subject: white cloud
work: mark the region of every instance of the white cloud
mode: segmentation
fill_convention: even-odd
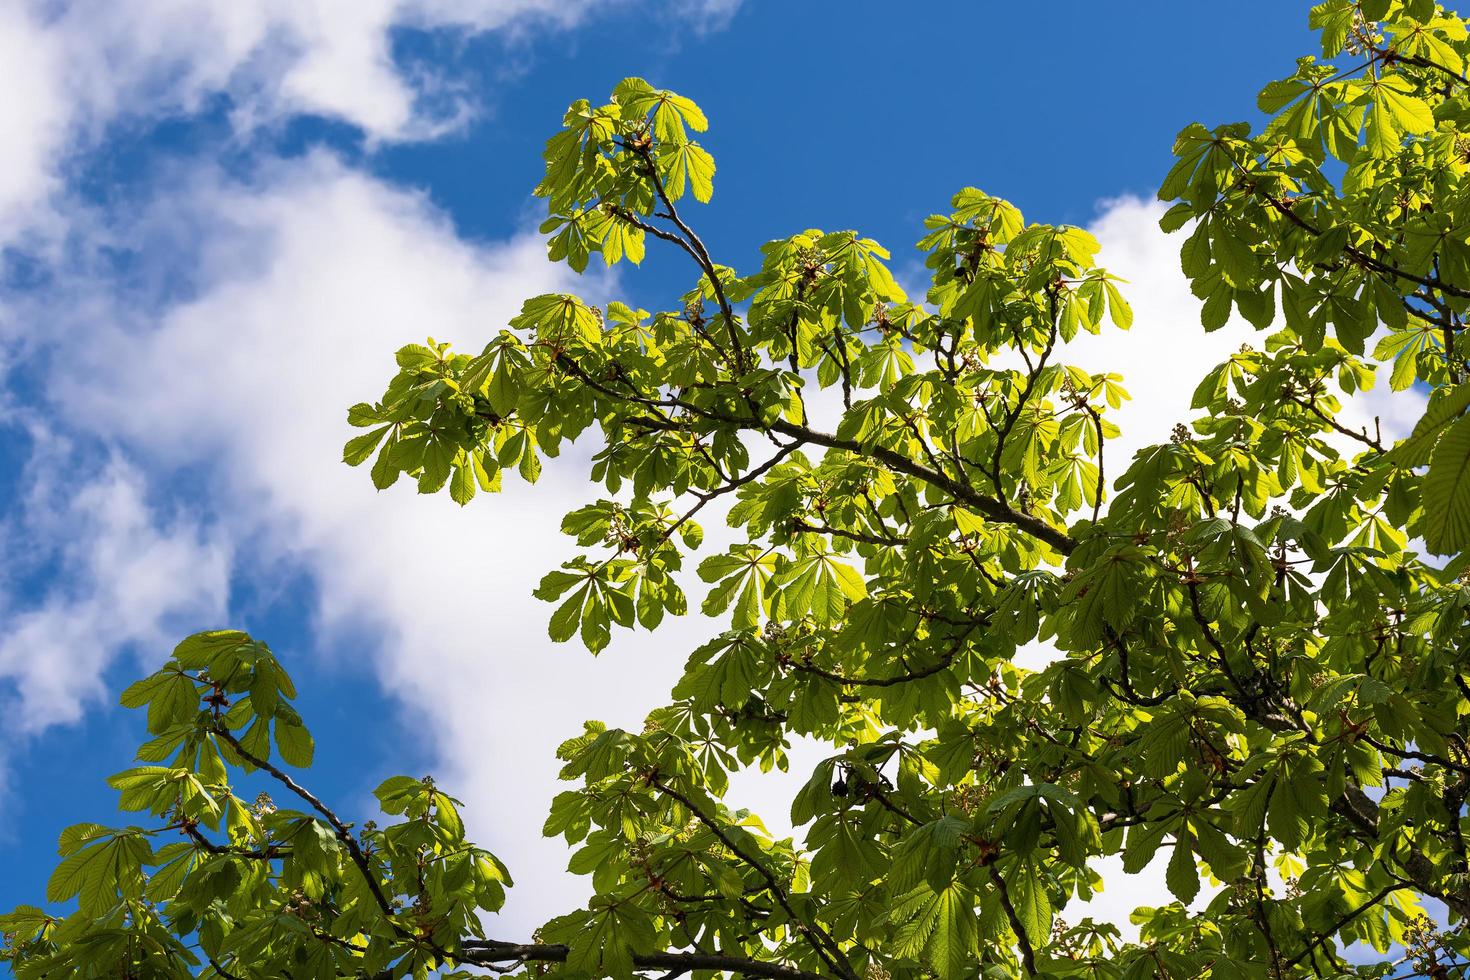
[[[47,583],[31,591],[10,586],[5,597],[6,629],[0,642],[0,701],[5,707],[0,729],[7,738],[31,736],[51,725],[77,721],[86,704],[113,699],[101,686],[101,673],[121,650],[136,648],[153,656],[177,642],[177,631],[202,628],[221,619],[228,596],[230,545],[186,513],[170,513],[149,503],[143,478],[132,466],[115,459],[104,462],[90,479],[74,485],[77,474],[89,472],[82,459],[67,443],[36,429],[30,434],[38,447],[30,462],[26,506],[5,523],[0,551],[9,567],[44,567]]]
[[[0,100],[0,131],[7,135],[0,143],[0,241],[6,228],[23,222],[28,215],[53,189],[57,180],[52,167],[64,134],[62,121],[69,115],[61,90],[62,59],[54,40],[42,32],[36,21],[20,5],[0,4],[0,63],[6,66],[10,96]]]
[[[223,3],[213,0],[151,0],[141,4],[108,0],[15,0],[0,6],[0,63],[6,66],[8,96],[0,104],[0,241],[12,239],[38,222],[59,218],[42,207],[59,186],[71,158],[95,148],[112,124],[193,115],[223,97],[241,138],[304,113],[339,120],[360,129],[370,142],[424,139],[443,133],[484,108],[458,89],[451,65],[400,65],[393,49],[395,34],[404,29],[521,36],[536,30],[569,28],[600,10],[630,5],[629,0],[257,0]],[[663,1],[650,6],[700,30],[718,28],[731,17],[740,0]]]
[[[592,6],[592,0],[269,0],[245,4],[222,4],[208,0],[157,0],[141,7],[98,0],[72,0],[43,30],[58,40],[69,56],[68,93],[84,125],[99,125],[117,117],[191,113],[216,94],[228,95],[242,124],[268,123],[297,114],[316,114],[339,119],[359,127],[372,138],[397,139],[427,135],[440,120],[425,118],[418,109],[416,83],[394,62],[391,33],[399,27],[451,28],[477,34],[532,20],[565,27],[575,22]]]

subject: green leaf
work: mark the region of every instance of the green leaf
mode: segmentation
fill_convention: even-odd
[[[1053,910],[1041,871],[1034,863],[1027,861],[1015,865],[1008,880],[1008,891],[1020,925],[1033,947],[1044,947],[1048,943],[1052,927]]]
[[[1423,485],[1424,512],[1423,521],[1423,535],[1430,550],[1437,554],[1448,554],[1460,551],[1470,544],[1470,416],[1464,416],[1448,427],[1435,447]]]
[[[455,464],[450,482],[450,493],[452,500],[462,506],[468,504],[474,497],[476,490],[476,483],[473,465],[467,461]]]
[[[1257,100],[1258,108],[1264,113],[1275,114],[1307,92],[1309,88],[1306,84],[1295,79],[1270,82],[1260,93]]]
[[[45,938],[57,920],[35,906],[19,905],[13,910],[0,916],[0,932],[9,933],[22,943],[27,943],[39,938]]]
[[[276,745],[281,757],[287,764],[297,768],[308,768],[312,763],[314,752],[314,742],[306,727],[278,719],[273,727]]]
[[[343,456],[343,461],[352,466],[359,465],[372,455],[386,434],[392,429],[392,425],[385,425],[349,440],[344,447]]]
[[[146,703],[148,707],[147,726],[150,733],[159,734],[173,727],[193,720],[200,708],[199,686],[190,678],[173,671],[163,671],[131,687],[124,694],[126,707],[136,707]],[[154,681],[146,689],[139,686]]]
[[[1436,393],[1408,439],[1391,451],[1390,456],[1398,465],[1408,467],[1420,466],[1429,462],[1434,448],[1444,428],[1463,414],[1470,405],[1470,382],[1451,389],[1442,389]]]
[[[969,829],[967,822],[953,816],[947,816],[913,830],[896,850],[889,884],[899,892],[909,891],[921,882],[926,882],[937,892],[943,891],[953,878],[963,837]],[[830,776],[824,774],[824,781],[817,791],[826,790],[830,782]]]
[[[556,642],[565,642],[576,634],[581,621],[582,609],[588,590],[584,588],[577,591],[554,611],[549,621],[548,632],[551,639]]]
[[[1236,230],[1219,221],[1211,222],[1211,254],[1231,284],[1237,287],[1252,286],[1260,277],[1260,264],[1249,244],[1241,239]]]
[[[1104,280],[1104,287],[1106,294],[1109,313],[1116,326],[1125,330],[1131,328],[1134,318],[1132,309],[1115,283],[1111,280]]]
[[[52,874],[47,887],[47,900],[53,902],[65,902],[74,897],[78,899],[81,913],[88,916],[98,916],[113,905],[119,895],[125,898],[138,898],[143,890],[142,866],[152,858],[152,851],[146,839],[134,831],[113,831],[91,825],[78,825],[63,833],[62,851],[65,856]]]
[[[957,882],[937,893],[924,886],[917,915],[898,930],[894,951],[900,955],[914,956],[921,952],[934,971],[944,980],[956,980],[967,975],[978,949],[978,930],[974,907],[974,896]]]
[[[1433,111],[1427,103],[1417,97],[1400,90],[1393,84],[1386,83],[1379,86],[1377,97],[1382,101],[1393,118],[1396,128],[1408,134],[1420,134],[1432,131],[1435,127],[1435,119]]]
[[[1192,856],[1192,839],[1187,835],[1182,833],[1176,836],[1172,854],[1166,870],[1166,883],[1171,893],[1187,906],[1193,902],[1200,889],[1200,877]]]
[[[120,703],[124,708],[135,709],[144,706],[156,698],[164,694],[166,689],[180,677],[176,671],[163,670],[134,682],[123,691],[120,697]]]
[[[671,199],[677,200],[683,196],[686,186],[692,187],[695,198],[705,204],[712,198],[715,166],[712,156],[695,142],[686,142],[669,147],[663,147],[660,152],[660,164],[665,173],[666,189]]]

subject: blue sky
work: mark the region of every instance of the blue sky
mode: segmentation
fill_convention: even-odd
[[[522,934],[577,889],[554,875],[564,863],[555,845],[535,839],[555,772],[549,749],[591,715],[632,724],[666,692],[686,649],[711,627],[694,621],[618,644],[599,660],[549,643],[529,588],[566,552],[554,534],[558,514],[577,503],[584,466],[568,457],[538,490],[477,499],[467,511],[399,492],[378,495],[336,462],[346,404],[373,396],[397,345],[431,334],[473,345],[499,327],[524,296],[565,287],[657,307],[690,284],[688,269],[655,252],[641,269],[576,284],[545,262],[534,229],[541,146],[573,98],[601,99],[623,75],[637,74],[699,100],[713,123],[705,141],[719,162],[714,201],[693,216],[718,260],[747,269],[760,242],[807,227],[855,227],[893,247],[899,273],[916,278],[909,250],[923,218],[967,184],[1013,199],[1033,219],[1091,225],[1134,283],[1141,324],[1128,344],[1082,352],[1140,380],[1140,430],[1182,408],[1191,373],[1240,341],[1229,329],[1206,344],[1148,197],[1170,163],[1169,144],[1183,124],[1253,118],[1255,91],[1313,49],[1304,3],[928,3],[723,1],[663,4],[482,0],[360,4],[341,22],[312,20],[334,4],[261,2],[229,17],[208,0],[178,2],[171,20],[83,1],[10,5],[0,15],[0,56],[22,97],[0,108],[0,337],[6,410],[0,432],[0,616],[0,907],[41,897],[58,830],[70,822],[116,818],[102,778],[129,763],[142,721],[116,707],[116,692],[189,630],[227,624],[251,629],[287,656],[320,747],[314,785],[351,812],[384,775],[433,771],[469,800],[471,824],[524,881],[505,932]],[[752,781],[736,788],[780,811],[780,795]]]

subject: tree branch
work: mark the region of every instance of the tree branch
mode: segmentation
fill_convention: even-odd
[[[772,896],[792,920],[795,929],[831,969],[846,980],[857,980],[857,975],[844,954],[826,930],[798,915],[791,905],[784,889],[765,863],[742,849],[713,818],[706,814],[686,796],[655,776],[650,779],[650,784],[681,804],[737,857],[754,870],[766,881]]]
[[[250,849],[218,844],[205,837],[199,830],[195,821],[183,818],[176,826],[201,849],[213,855],[220,856],[227,855],[244,859],[270,861],[288,854],[289,850],[273,845],[258,849]]]
[[[660,542],[668,540],[681,526],[693,517],[710,501],[717,498],[757,479],[773,468],[801,445],[799,441],[785,446],[764,463],[740,476],[731,479],[724,485],[706,493],[696,494],[698,502],[674,522],[660,537]]]
[[[1003,501],[985,494],[890,449],[880,446],[864,446],[858,442],[797,425],[778,418],[769,427],[780,434],[863,456],[875,458],[889,467],[946,491],[959,502],[971,507],[989,519],[1016,527],[1065,555],[1072,554],[1077,542],[1068,535],[1039,519],[1015,510]],[[722,415],[718,420],[732,422],[753,428],[760,426],[755,420],[742,420]]]
[[[930,677],[950,667],[957,657],[969,635],[978,626],[988,624],[988,620],[982,620],[971,625],[956,638],[944,655],[934,665],[904,674],[886,677],[849,677],[808,664],[792,661],[791,667],[800,672],[812,674],[845,686],[890,687]]]
[[[1035,953],[1030,940],[1022,924],[1011,900],[1003,878],[992,863],[989,867],[990,877],[995,885],[1001,903],[1012,929],[1016,936],[1022,960],[1028,975],[1034,977],[1036,973]]]
[[[1023,345],[1018,342],[1017,347],[1026,359],[1028,366],[1027,379],[1014,408],[1007,413],[997,434],[997,440],[991,474],[997,495],[1002,493],[1001,474],[1002,458],[1007,440],[1035,388],[1036,383],[1054,349],[1057,336],[1057,287],[1053,286],[1049,291],[1048,314],[1050,323],[1047,343],[1036,365],[1032,367]]]
[[[556,362],[593,390],[617,401],[628,401],[645,406],[682,409],[709,421],[722,423],[757,432],[776,433],[807,443],[845,451],[860,457],[873,457],[894,470],[940,488],[962,503],[994,521],[1016,527],[1065,555],[1075,550],[1076,541],[1064,532],[1031,515],[1017,511],[1001,500],[979,492],[970,486],[914,460],[903,454],[883,446],[866,446],[856,440],[845,439],[779,418],[767,423],[753,417],[732,415],[676,398],[661,398],[635,393],[620,393],[595,380],[572,359],[562,354]],[[654,420],[641,420],[636,424],[645,424]]]
[[[737,367],[742,367],[745,359],[733,310],[725,294],[709,252],[700,238],[682,219],[667,192],[660,177],[649,147],[646,143],[624,144],[632,149],[644,162],[648,169],[647,175],[654,190],[666,210],[667,216],[687,240],[690,253],[703,270],[710,283],[721,312],[725,316],[731,344],[737,361]]]
[[[378,878],[366,856],[346,824],[313,794],[295,781],[292,777],[269,762],[253,755],[225,728],[218,726],[213,729],[215,734],[229,745],[241,758],[270,775],[289,789],[325,819],[333,829],[366,882],[378,906],[389,923],[402,934],[408,935],[397,922],[391,904],[383,892]]]
[[[1365,252],[1356,246],[1349,244],[1344,246],[1344,252],[1360,264],[1374,271],[1402,279],[1430,289],[1438,289],[1447,294],[1462,298],[1470,298],[1470,290],[1448,284],[1438,280],[1417,275],[1382,261]],[[1291,204],[1270,194],[1262,194],[1264,198],[1280,213],[1298,227],[1319,238],[1323,233],[1319,228],[1296,214]]]
[[[1386,64],[1398,62],[1440,72],[1453,80],[1465,85],[1470,85],[1470,79],[1465,75],[1437,62],[1421,56],[1406,56],[1391,48],[1372,48],[1373,52],[1381,56]]]
[[[888,537],[823,525],[814,525],[799,519],[793,519],[790,524],[791,529],[800,532],[829,535],[843,538],[856,542],[888,547],[896,547],[908,544],[907,539]]]
[[[741,956],[718,953],[684,953],[658,952],[632,955],[634,967],[677,971],[706,970],[726,972],[769,980],[824,980],[822,975],[782,965]],[[509,962],[565,962],[569,952],[568,946],[549,944],[521,944],[488,940],[476,940],[463,943],[466,961],[482,965]]]
[[[1285,966],[1290,967],[1295,966],[1314,952],[1318,948],[1334,938],[1346,926],[1359,916],[1376,906],[1392,893],[1405,887],[1404,883],[1396,883],[1383,888],[1365,903],[1343,915],[1330,927],[1321,933],[1298,954],[1285,962]]]
[[[1291,397],[1291,401],[1309,411],[1336,432],[1344,436],[1355,440],[1379,452],[1383,452],[1384,448],[1380,441],[1363,433],[1355,432],[1341,425],[1337,421],[1320,410],[1312,400],[1305,400],[1298,397]]]

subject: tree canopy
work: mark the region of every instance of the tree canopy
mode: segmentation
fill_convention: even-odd
[[[69,827],[45,898],[73,912],[23,906],[0,920],[17,977],[303,978],[465,975],[479,967],[561,978],[734,975],[789,980],[932,977],[1245,978],[1463,975],[1470,952],[1466,812],[1470,775],[1466,544],[1470,544],[1470,401],[1463,319],[1470,304],[1470,48],[1465,21],[1426,0],[1327,0],[1309,13],[1323,50],[1260,92],[1264,125],[1189,126],[1160,192],[1208,331],[1237,313],[1263,334],[1204,377],[1171,440],[1119,460],[1106,455],[1125,380],[1064,363],[1073,337],[1131,325],[1123,283],[1098,265],[1099,243],[1081,227],[1030,223],[1007,201],[967,187],[926,221],[917,245],[933,278],[922,298],[905,294],[881,245],[857,232],[808,229],[768,242],[745,270],[719,262],[694,230],[717,173],[694,101],[628,77],[606,103],[574,102],[545,151],[548,254],[578,270],[670,247],[691,261],[691,290],[654,312],[566,295],[539,295],[475,354],[432,341],[403,347],[383,397],[351,407],[345,459],[385,489],[403,478],[462,503],[515,477],[534,482],[570,443],[591,444],[593,490],[562,524],[582,552],[540,580],[553,638],[603,650],[616,630],[651,630],[687,611],[688,565],[707,586],[700,609],[717,623],[663,706],[636,732],[590,722],[559,749],[564,780],[544,829],[565,839],[593,897],[526,938],[496,935],[508,867],[467,840],[455,799],[431,780],[395,776],[379,786],[374,819],[353,823],[302,784],[313,747],[284,664],[265,643],[235,631],[197,633],[121,699],[148,714],[140,764],[109,781],[143,825]],[[791,804],[792,839],[722,802],[732,770],[783,768],[798,737],[829,748]],[[1168,893],[1132,914],[1138,935],[1061,915],[1105,886],[1095,867],[1110,854],[1129,872],[1164,867]],[[1423,415],[1406,439],[1348,422],[1343,405],[1377,383]],[[246,772],[270,778],[271,795],[245,800],[232,789]],[[1039,671],[1013,662],[1032,643],[1056,653]],[[718,548],[698,520],[724,514]]]

